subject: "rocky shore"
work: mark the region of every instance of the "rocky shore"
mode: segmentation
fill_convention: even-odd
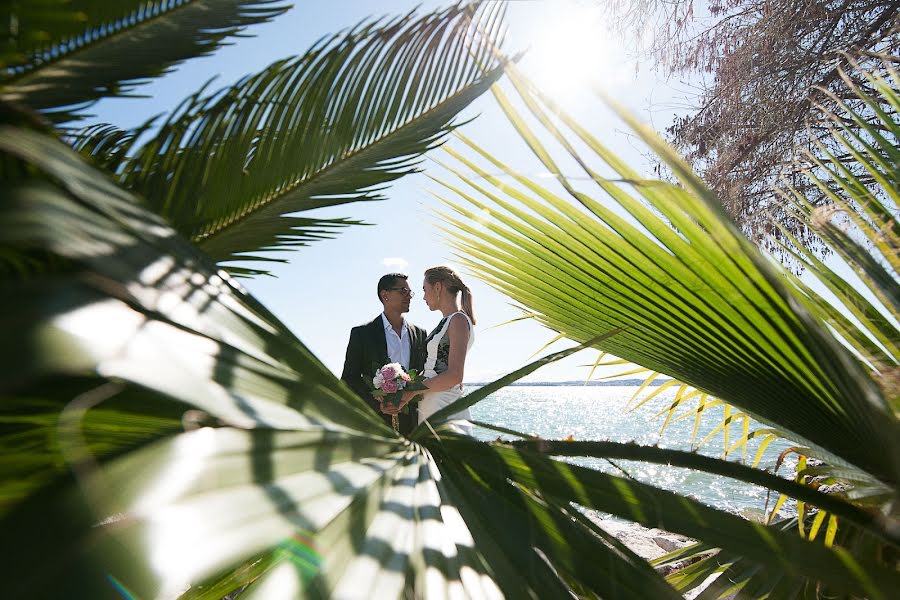
[[[589,517],[602,529],[616,538],[636,554],[646,560],[652,560],[689,545],[697,541],[690,538],[658,529],[646,528],[634,523],[625,522],[588,513]],[[699,595],[716,576],[713,575],[693,590],[684,595],[686,600],[691,600]],[[663,576],[680,567],[677,565],[658,569]],[[723,600],[727,600],[733,596],[728,596]]]
[[[636,524],[589,514],[590,518],[601,528],[615,537],[631,550],[646,560],[653,560],[671,552],[689,545],[695,542],[693,539],[661,530],[646,528]],[[661,571],[664,575],[669,571]]]

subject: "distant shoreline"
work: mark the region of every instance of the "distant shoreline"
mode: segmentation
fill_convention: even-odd
[[[629,387],[639,387],[646,381],[642,379],[624,379],[613,381],[560,381],[538,382],[517,382],[509,384],[507,386],[538,387],[544,387],[548,386],[555,387],[575,386],[580,387],[606,386]],[[655,387],[672,380],[668,379],[662,380],[653,380],[647,387]],[[464,386],[482,386],[487,385],[492,382],[464,382]]]

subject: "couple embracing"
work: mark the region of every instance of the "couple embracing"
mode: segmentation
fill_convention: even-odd
[[[405,274],[393,273],[382,276],[377,285],[378,296],[384,311],[370,323],[355,327],[351,331],[341,378],[390,425],[392,415],[399,416],[399,433],[406,435],[431,415],[461,397],[466,355],[474,340],[474,318],[471,292],[454,270],[444,265],[425,270],[422,288],[426,305],[431,311],[439,311],[443,317],[429,335],[420,327],[407,323],[403,316],[409,309],[414,293]],[[389,363],[400,363],[406,370],[413,369],[423,374],[424,390],[403,393],[398,406],[382,403],[372,396],[368,383],[380,367]],[[470,433],[469,413],[467,409],[450,417],[450,424],[460,432]],[[405,414],[401,411],[413,398],[420,395],[422,399]]]

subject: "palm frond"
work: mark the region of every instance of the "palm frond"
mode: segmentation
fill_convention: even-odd
[[[609,458],[639,461],[685,468],[728,477],[775,491],[829,511],[852,522],[870,534],[900,548],[900,521],[890,517],[884,520],[844,500],[770,473],[736,463],[691,452],[625,443],[597,441],[518,440],[508,444],[512,447],[521,450],[555,456]],[[797,477],[804,477],[809,474],[804,472]]]
[[[70,133],[63,138],[67,143],[80,153],[90,158],[95,165],[112,174],[119,172],[124,164],[134,152],[142,135],[150,131],[157,119],[154,117],[136,128],[130,129],[122,129],[110,124],[95,124]]]
[[[118,597],[123,591],[144,598],[188,592],[188,597],[208,597],[244,588],[247,594],[273,599],[310,595],[344,597],[374,589],[389,595],[555,598],[577,587],[607,593],[622,588],[626,598],[678,598],[665,582],[632,554],[613,551],[588,528],[575,523],[562,505],[544,506],[536,496],[524,500],[512,485],[495,499],[467,471],[470,461],[436,459],[429,448],[397,437],[278,321],[174,231],[59,142],[30,132],[0,127],[0,157],[13,156],[33,166],[2,190],[0,242],[16,247],[41,247],[74,261],[75,271],[9,285],[0,302],[16,325],[11,335],[20,343],[3,346],[2,390],[17,404],[34,395],[47,405],[42,450],[59,460],[59,475],[37,492],[20,496],[0,519],[0,533],[20,546],[16,556],[0,565],[8,598]],[[127,417],[148,409],[200,412],[196,425],[183,432],[155,424],[129,448],[117,442],[112,455],[85,441],[99,433],[84,420],[115,398]],[[25,467],[33,448],[13,447],[3,460]],[[87,378],[86,392],[74,403],[66,384]],[[494,517],[511,525],[501,532],[480,525]],[[607,557],[599,572],[589,556]],[[39,527],[48,537],[32,535]]]
[[[249,26],[266,22],[286,11],[290,7],[279,0],[166,0],[106,2],[95,0],[74,0],[70,2],[41,0],[37,2],[5,3],[0,20],[8,29],[3,37],[7,43],[0,58],[3,77],[0,86],[0,99],[21,104],[42,112],[55,123],[62,123],[79,119],[85,107],[102,97],[125,96],[150,79],[165,74],[184,60],[213,53],[229,37],[237,35]]]
[[[321,41],[301,57],[277,62],[261,72],[213,94],[200,90],[177,108],[148,143],[114,152],[124,160],[110,166],[123,185],[143,196],[150,206],[222,265],[262,260],[260,253],[297,247],[308,241],[307,224],[289,215],[294,212],[358,201],[380,200],[387,184],[418,169],[419,157],[439,144],[455,125],[452,119],[503,73],[491,49],[501,41],[503,8],[495,4],[483,8],[462,4],[416,18],[412,13],[386,22],[364,21],[350,31]],[[110,133],[99,131],[79,137],[78,147],[93,157],[108,161]],[[131,138],[116,133],[128,144]]]
[[[51,395],[68,400],[70,408],[65,414],[70,423],[77,419],[84,449],[91,456],[106,458],[144,445],[183,429],[182,416],[189,407],[175,403],[156,403],[149,400],[154,397],[135,388],[124,394],[123,386],[103,386],[103,382],[90,378],[76,379],[66,382],[56,382],[52,394],[49,385],[33,390],[31,395],[10,397],[4,394],[4,410],[0,418],[0,450],[4,456],[0,473],[0,516],[4,514],[21,501],[66,473],[66,464],[60,458],[67,441],[65,424],[60,423],[60,403],[49,399]],[[115,390],[101,405],[90,411],[79,411],[80,401],[99,396],[110,390]],[[15,383],[6,379],[4,387]]]
[[[767,260],[729,223],[705,187],[653,133],[634,122],[628,122],[680,179],[683,187],[642,179],[578,124],[545,98],[540,98],[595,157],[604,161],[659,213],[654,213],[616,184],[594,171],[536,102],[540,95],[526,85],[510,66],[511,77],[524,102],[545,128],[586,171],[594,183],[640,224],[641,230],[569,183],[536,136],[498,88],[495,93],[508,116],[538,156],[575,200],[575,205],[511,169],[470,141],[468,146],[521,187],[510,185],[461,155],[452,153],[479,178],[455,172],[482,200],[453,188],[474,210],[448,203],[462,218],[447,216],[457,248],[468,257],[467,264],[484,280],[537,314],[544,325],[584,342],[600,332],[621,326],[623,332],[600,345],[601,350],[674,378],[732,404],[763,423],[773,424],[854,464],[894,487],[900,479],[900,464],[886,457],[882,442],[897,451],[898,421],[870,377],[827,329],[810,317]],[[484,210],[492,218],[476,220],[475,213]]]
[[[444,436],[439,462],[446,456],[465,463],[493,490],[500,490],[513,481],[513,489],[539,490],[539,497],[549,505],[569,503],[612,514],[653,528],[664,521],[663,529],[699,539],[735,552],[778,574],[808,577],[845,592],[887,598],[891,587],[900,581],[894,570],[867,556],[851,556],[837,548],[826,548],[774,527],[766,527],[706,506],[677,494],[635,481],[598,472],[592,469],[551,460],[530,451],[497,446],[483,447],[476,444],[457,443],[458,437]],[[521,442],[540,446],[541,442]],[[563,446],[569,442],[558,442]]]
[[[787,243],[780,245],[783,255],[801,265],[834,295],[835,300],[827,300],[813,290],[804,280],[787,269],[783,274],[800,293],[796,296],[817,319],[828,324],[845,344],[878,375],[889,375],[900,359],[897,301],[900,291],[897,285],[896,207],[900,158],[895,146],[899,130],[896,115],[890,112],[892,104],[896,104],[896,91],[875,73],[871,77],[873,85],[882,95],[881,101],[852,86],[856,93],[866,106],[880,115],[884,126],[876,129],[858,113],[836,98],[836,103],[843,111],[843,119],[833,114],[832,135],[852,160],[862,165],[878,186],[865,185],[843,163],[821,147],[824,158],[808,157],[819,169],[807,175],[832,204],[815,208],[792,185],[785,185],[781,192],[789,210],[818,234],[825,244],[848,263],[840,266],[829,265],[784,229],[779,227]],[[769,428],[752,433],[747,432],[725,452],[732,451],[756,435],[771,435]],[[863,294],[858,284],[845,278],[850,264],[868,291]],[[845,124],[851,120],[859,124],[861,133],[850,130]],[[725,428],[721,424],[714,432]]]
[[[736,589],[742,590],[736,597],[747,598],[777,598],[786,600],[841,596],[841,591],[825,583],[817,582],[782,569],[772,569],[745,558],[738,553],[724,550],[710,553],[707,545],[699,544],[694,548],[685,548],[666,557],[655,565],[695,559],[699,556],[700,560],[679,571],[667,576],[667,581],[682,593],[694,588],[708,577],[718,575],[696,598],[713,599],[725,597]],[[855,555],[875,558],[883,549],[874,539],[851,524],[847,524],[835,535],[834,544],[848,549]],[[786,532],[801,528],[800,520],[796,518],[782,520],[771,528]],[[815,517],[807,519],[809,525],[814,521]]]
[[[250,597],[347,596],[374,589],[385,595],[548,598],[578,594],[632,599],[680,597],[654,570],[575,515],[578,505],[691,535],[746,554],[773,571],[817,577],[838,590],[878,598],[900,584],[896,574],[870,557],[857,558],[744,520],[652,486],[550,459],[542,446],[489,445],[438,427],[438,437],[415,443],[396,436],[267,311],[166,224],[59,142],[32,132],[0,126],[0,160],[12,156],[32,166],[2,189],[0,243],[17,248],[40,248],[72,260],[73,269],[6,286],[0,305],[14,327],[1,355],[3,392],[21,405],[26,397],[40,398],[49,408],[45,432],[57,434],[58,448],[43,447],[60,461],[61,475],[11,506],[0,519],[0,536],[17,542],[17,552],[0,563],[6,597],[36,599],[69,596],[97,598],[219,595],[241,589]],[[156,421],[128,447],[115,439],[112,455],[84,439],[98,433],[83,425],[91,411],[105,409],[118,396],[117,409],[136,418],[146,406],[200,412],[184,433]],[[833,501],[828,508],[877,531],[890,524]],[[86,379],[92,384],[73,400],[66,385]],[[16,448],[4,460],[24,465],[30,449]],[[719,469],[746,474],[748,468],[717,461]],[[799,490],[809,501],[830,502],[808,490]]]

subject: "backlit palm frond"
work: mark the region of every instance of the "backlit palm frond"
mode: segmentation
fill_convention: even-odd
[[[2,345],[0,380],[6,408],[41,402],[45,417],[27,426],[45,435],[31,448],[14,445],[4,464],[26,466],[36,448],[56,459],[58,470],[34,492],[19,495],[0,519],[0,536],[16,542],[16,551],[0,563],[6,599],[159,597],[218,598],[233,591],[267,600],[361,596],[377,590],[379,597],[555,598],[572,596],[678,599],[679,595],[631,551],[602,533],[575,508],[581,506],[697,537],[751,557],[774,570],[817,577],[846,593],[883,598],[900,584],[897,575],[870,558],[857,559],[645,484],[565,463],[546,455],[613,456],[689,466],[705,461],[706,470],[755,481],[826,507],[875,537],[893,539],[892,523],[772,475],[707,457],[624,444],[485,444],[439,425],[415,442],[397,436],[314,358],[282,324],[164,222],[59,142],[28,131],[0,126],[0,161],[29,165],[0,189],[0,246],[41,249],[67,258],[71,268],[24,281],[5,282],[0,307],[9,318],[11,344]],[[115,414],[133,436],[101,441],[106,429],[96,419]],[[0,442],[16,436],[18,430],[2,422]],[[0,490],[15,489],[7,467]],[[155,416],[138,431],[139,416]]]
[[[56,484],[35,496],[15,482],[16,471],[4,467],[1,488],[8,503],[2,526],[5,539],[21,541],[21,578],[4,592],[10,597],[118,597],[123,588],[144,597],[174,593],[249,561],[242,577],[232,579],[228,591],[285,570],[305,547],[318,590],[342,585],[339,577],[326,581],[320,572],[339,575],[356,552],[347,542],[374,522],[391,521],[389,507],[408,500],[391,496],[392,481],[401,478],[400,491],[419,489],[440,499],[433,485],[415,483],[419,476],[415,450],[405,446],[270,314],[166,225],[61,144],[25,131],[0,128],[2,160],[22,160],[33,166],[26,174],[3,187],[2,244],[18,248],[40,247],[67,257],[73,269],[16,283],[4,282],[3,309],[17,311],[13,336],[19,343],[3,346],[2,386],[5,406],[23,411],[30,403],[44,412],[42,421],[2,422],[4,463],[28,469],[37,450],[55,459]],[[101,446],[105,430],[96,421],[119,410],[121,427],[128,428],[143,414],[175,413],[183,418],[145,424],[146,434],[112,440],[112,447]],[[268,598],[295,598],[306,574],[299,570]],[[42,522],[54,549],[36,562],[40,536],[22,535]],[[32,447],[15,443],[20,432],[32,432]],[[433,521],[434,534],[450,540],[445,526]],[[264,574],[252,569],[261,560],[272,569]],[[321,535],[312,551],[308,547],[313,530]],[[382,584],[390,586],[390,569],[384,567]],[[87,554],[77,549],[93,538]],[[401,538],[414,529],[399,528]],[[46,571],[27,569],[40,563]]]
[[[30,132],[0,126],[0,160],[25,162],[32,167],[2,188],[0,244],[18,248],[43,248],[71,260],[71,270],[17,282],[6,282],[0,303],[16,325],[7,332],[18,343],[3,346],[2,391],[7,409],[39,403],[45,416],[27,423],[0,422],[5,465],[0,490],[10,499],[0,520],[3,539],[17,540],[17,554],[0,567],[7,598],[91,597],[98,598],[175,596],[216,599],[243,587],[253,598],[354,597],[377,589],[380,596],[558,597],[581,585],[597,594],[628,588],[627,598],[678,598],[666,583],[633,554],[613,552],[585,527],[575,524],[562,506],[523,498],[512,484],[498,498],[464,470],[481,458],[436,458],[430,449],[396,436],[268,312],[168,226],[59,142]],[[55,469],[23,491],[12,476],[34,466],[35,450],[55,461]],[[103,443],[107,428],[98,423],[119,411],[117,422],[131,432]],[[32,446],[13,443],[22,429],[32,434]],[[500,532],[482,524],[502,518],[509,528]],[[603,569],[587,559],[605,555]],[[468,437],[461,445],[482,446]]]
[[[821,157],[807,156],[819,169],[808,173],[809,180],[832,202],[816,209],[789,184],[781,192],[788,209],[833,251],[835,258],[825,262],[784,229],[783,256],[790,257],[832,295],[831,300],[813,290],[808,279],[785,270],[783,274],[799,292],[796,296],[816,319],[828,325],[845,345],[853,351],[873,373],[895,414],[900,406],[895,378],[900,364],[900,331],[897,326],[899,300],[896,209],[900,187],[900,154],[896,146],[900,133],[900,123],[895,106],[900,107],[895,87],[877,74],[870,74],[871,88],[880,95],[873,98],[857,86],[851,86],[864,105],[881,118],[877,128],[841,100],[835,98],[836,105],[842,109],[842,115],[832,115],[831,134],[848,158],[861,166],[875,184],[866,184],[840,160],[823,147]],[[813,469],[819,484],[869,489],[867,495],[856,495],[856,500],[883,496],[885,491],[862,472],[847,466],[826,463]],[[733,452],[755,437],[767,442],[788,434],[768,428],[748,431],[744,414],[744,431],[725,451]],[[700,420],[700,407],[681,416]],[[718,425],[710,435],[722,431],[727,435],[728,421]],[[667,420],[678,403],[677,397],[667,411]],[[854,282],[847,275],[852,269],[860,280]],[[849,129],[847,122],[858,123],[859,131]],[[760,455],[757,451],[753,464],[758,463]],[[895,74],[886,64],[886,73]]]
[[[788,437],[784,432],[771,427],[759,427],[751,430],[752,419],[750,415],[695,387],[674,379],[668,379],[660,385],[654,386],[649,385],[661,374],[653,371],[637,389],[628,403],[627,409],[633,411],[656,399],[671,395],[671,399],[667,398],[654,417],[663,420],[658,436],[663,436],[670,424],[689,419],[694,420],[690,443],[691,450],[699,450],[712,441],[721,438],[722,446],[722,457],[727,459],[733,453],[740,451],[742,462],[756,467],[769,444],[774,440]],[[699,436],[701,422],[711,418],[717,419],[716,424],[703,437]],[[760,443],[751,461],[749,453],[749,443],[755,439]],[[711,409],[720,407],[723,411],[715,411],[716,417],[710,417]]]
[[[571,118],[543,99],[595,157],[604,161],[658,212],[650,211],[622,187],[593,171],[537,103],[537,95],[510,69],[522,97],[544,126],[586,170],[594,182],[640,225],[640,229],[613,210],[571,186],[539,140],[498,89],[497,95],[512,122],[573,198],[573,203],[519,174],[470,142],[469,146],[494,168],[506,173],[518,186],[506,183],[458,153],[453,152],[479,179],[459,173],[475,194],[454,189],[473,209],[451,204],[461,218],[447,217],[458,248],[478,275],[537,314],[543,323],[579,342],[590,339],[599,332],[622,327],[623,332],[600,345],[602,350],[686,383],[735,406],[762,423],[771,424],[836,455],[875,476],[894,489],[900,480],[898,421],[870,376],[825,327],[807,314],[799,300],[767,260],[727,220],[707,190],[671,150],[646,129],[630,122],[648,145],[670,164],[683,186],[642,179]]]
[[[888,76],[894,79],[893,85],[876,73],[866,74],[875,97],[854,84],[849,87],[878,119],[878,128],[840,99],[834,99],[842,114],[832,114],[831,135],[849,159],[861,166],[873,183],[866,183],[831,152],[810,160],[819,168],[807,176],[831,203],[816,209],[791,186],[785,186],[782,195],[791,210],[833,251],[835,258],[828,262],[822,261],[789,234],[784,238],[792,245],[783,247],[785,255],[796,261],[832,295],[830,299],[814,291],[807,281],[786,270],[784,274],[799,292],[797,296],[814,316],[830,327],[842,342],[862,361],[880,387],[885,398],[895,415],[900,413],[900,388],[897,384],[897,374],[900,369],[900,331],[897,324],[900,313],[900,263],[897,256],[898,242],[897,204],[900,197],[900,152],[896,147],[900,136],[900,98],[897,93],[897,75],[890,65],[885,65]],[[800,472],[797,477],[814,477],[818,485],[837,485],[857,502],[875,504],[890,496],[890,491],[863,472],[848,465],[834,464],[826,460],[824,464]],[[848,122],[859,124],[859,131],[849,129]],[[853,281],[847,274],[852,271],[858,279]]]
[[[705,582],[709,585],[695,599],[712,600],[720,598],[803,598],[842,597],[842,592],[826,583],[813,581],[799,574],[766,567],[735,552],[711,550],[708,545],[699,544],[672,553],[653,562],[657,566],[689,563],[689,566],[678,569],[665,578],[681,593],[685,593]],[[824,545],[848,548],[856,555],[876,557],[884,548],[876,539],[845,521],[840,530],[833,529],[829,518],[827,527],[822,525],[818,534],[819,539],[830,536],[834,539]],[[786,533],[803,528],[798,517],[781,521],[775,528]],[[806,526],[814,525],[817,517],[809,517]],[[712,582],[708,583],[707,578],[714,578]],[[817,516],[826,514],[820,511]]]
[[[749,416],[770,425],[758,434],[811,441],[810,447],[800,449],[799,481],[822,476],[827,483],[849,484],[851,492],[837,495],[845,501],[875,503],[887,511],[898,496],[897,462],[882,460],[885,442],[896,457],[898,424],[889,394],[827,328],[805,290],[786,285],[777,270],[733,227],[703,184],[664,143],[622,111],[618,112],[678,176],[681,186],[643,179],[509,67],[511,79],[530,113],[617,206],[611,209],[563,176],[556,159],[499,88],[494,93],[513,125],[569,196],[568,200],[508,167],[466,138],[460,137],[480,160],[475,161],[452,149],[447,151],[468,170],[450,169],[467,187],[443,184],[464,202],[447,202],[456,215],[445,215],[446,226],[463,260],[487,282],[513,298],[543,324],[581,343],[602,331],[619,328],[621,333],[596,344],[605,352],[676,379],[676,399],[700,392],[699,416],[704,398],[725,404],[725,421],[715,430],[726,434],[736,418],[745,425],[739,441],[725,444],[726,453],[755,435],[746,427]],[[714,556],[685,574],[683,581],[696,584],[696,578],[726,569],[723,584],[710,587],[704,598],[739,588],[750,597],[764,597],[775,590],[779,597],[803,597],[807,590],[833,589],[834,582],[764,564],[745,549]],[[798,500],[800,537],[824,539],[826,547],[856,530],[852,524],[837,530],[837,515],[821,510],[811,515],[804,500]],[[888,295],[895,283],[882,265],[867,260],[832,228],[829,242],[844,239],[847,258],[856,259],[858,270],[869,274],[874,293]],[[857,557],[889,557],[895,551],[869,539],[860,548],[855,542],[843,547]],[[634,191],[598,174],[590,165],[600,158]],[[827,461],[812,470],[803,464],[809,455]],[[707,535],[694,535],[710,548],[724,547]],[[478,163],[483,161],[507,177],[497,177]],[[556,123],[561,122],[573,133],[565,135]],[[576,141],[588,150],[576,151]]]
[[[96,0],[4,2],[0,20],[7,29],[2,39],[7,42],[0,57],[3,77],[0,86],[0,99],[19,103],[44,113],[54,122],[62,123],[80,118],[84,107],[103,97],[130,95],[142,83],[166,73],[182,61],[214,52],[227,38],[238,34],[248,26],[269,21],[290,7],[279,0],[132,0],[112,2]]]
[[[123,168],[132,158],[133,151],[140,137],[151,128],[155,119],[153,119],[133,130],[122,130],[114,126],[105,124],[92,126],[67,136],[67,142],[84,155],[89,156],[94,164],[114,174],[121,174]],[[314,242],[335,237],[336,231],[343,227],[364,224],[360,221],[343,218],[331,219],[295,217],[282,218],[283,226],[290,227],[292,246],[301,247]],[[248,277],[267,273],[265,269],[228,265],[229,272],[238,276]],[[262,262],[287,262],[287,260],[270,257],[257,257],[256,260]]]
[[[758,578],[770,578],[799,589],[818,588],[841,592],[853,577],[845,570],[839,575],[818,570],[823,564],[801,564],[795,561],[802,554],[799,562],[825,560],[833,564],[826,571],[837,566],[826,554],[815,558],[806,551],[821,552],[822,545],[810,543],[824,538],[825,548],[833,548],[837,516],[846,524],[841,540],[854,536],[868,544],[862,551],[853,543],[841,544],[852,549],[854,558],[867,562],[867,574],[888,574],[878,563],[892,564],[882,553],[900,547],[900,529],[895,518],[878,516],[849,502],[843,495],[825,494],[801,483],[801,479],[813,474],[813,470],[802,466],[795,482],[761,470],[691,452],[604,441],[545,440],[486,423],[476,424],[523,440],[495,445],[494,467],[482,473],[483,461],[472,460],[471,448],[455,447],[456,438],[441,437],[445,447],[431,448],[433,452],[441,449],[443,460],[463,460],[493,491],[503,493],[502,478],[548,505],[568,513],[570,519],[581,520],[591,529],[591,523],[572,508],[591,508],[648,526],[655,526],[703,540],[670,559],[679,561],[699,553],[708,558],[667,578],[682,593],[703,582],[707,576],[729,569],[729,575],[711,587],[704,597],[716,597],[720,584],[756,587],[767,583]],[[686,498],[645,485],[579,467],[550,463],[542,465],[540,455],[642,461],[728,477],[783,493],[783,497],[796,499],[799,507],[813,507],[805,537],[810,541],[798,543],[791,529],[797,526],[796,519],[763,528],[733,516],[724,517],[718,510],[708,515]],[[589,341],[582,346],[551,355],[483,387],[436,413],[431,419],[477,403],[507,384],[544,364],[619,334],[618,330]],[[435,433],[420,427],[412,437],[427,444]],[[864,595],[879,597],[882,592],[870,587]],[[750,569],[738,577],[731,569]],[[682,521],[680,512],[686,511],[692,516]],[[838,562],[850,557],[841,550],[834,550],[843,557]],[[503,453],[509,446],[519,453]],[[822,526],[828,516],[826,533]],[[676,509],[668,503],[682,504]],[[795,597],[787,591],[783,597]],[[626,496],[624,505],[617,501]],[[799,554],[787,559],[796,550]]]
[[[415,18],[412,14],[384,22],[366,21],[348,32],[321,41],[299,58],[276,62],[265,70],[216,93],[198,92],[175,111],[154,135],[114,168],[119,179],[220,264],[263,260],[258,253],[295,247],[308,242],[307,223],[290,213],[356,201],[379,200],[386,184],[417,170],[421,155],[442,142],[456,115],[489,87],[502,71],[491,49],[500,42],[502,6],[490,4],[481,9],[467,3]],[[80,137],[78,146],[95,158],[104,159],[91,149],[109,150],[91,134]]]
[[[818,171],[808,173],[810,178],[832,203],[816,209],[790,186],[782,192],[790,207],[843,261],[839,268],[854,271],[863,287],[836,272],[836,268],[810,257],[805,248],[789,238],[794,247],[785,249],[812,273],[837,299],[837,308],[809,290],[804,283],[794,278],[808,302],[871,367],[880,371],[895,369],[900,365],[900,330],[896,324],[900,312],[900,264],[897,214],[900,197],[900,153],[896,146],[900,137],[900,98],[895,87],[876,74],[870,74],[870,82],[878,97],[872,97],[856,86],[851,87],[860,98],[879,118],[879,128],[875,127],[843,102],[837,102],[843,111],[842,116],[833,115],[832,136],[853,160],[864,167],[867,175],[876,183],[868,186],[830,154],[817,161]],[[850,131],[844,120],[860,123],[860,132]],[[896,79],[896,72],[888,67],[887,72]]]
[[[855,588],[865,597],[884,597],[895,576],[890,565],[879,565],[882,559],[863,552],[851,556],[845,551],[813,543],[779,527],[766,527],[702,505],[677,494],[631,480],[543,457],[544,453],[568,456],[617,457],[638,460],[650,460],[664,464],[679,464],[678,452],[624,444],[538,440],[516,443],[513,448],[496,445],[492,448],[460,443],[446,435],[437,461],[442,466],[444,457],[460,460],[488,487],[501,497],[510,494],[507,481],[513,483],[512,489],[544,506],[562,509],[578,506],[608,513],[652,527],[654,523],[664,522],[664,529],[696,538],[753,562],[757,570],[764,569],[774,576],[814,582],[837,592],[854,594],[849,588]],[[690,453],[679,454],[686,461],[710,461],[707,465],[693,467],[708,472],[729,469],[753,469]],[[858,584],[852,570],[839,565],[845,560],[860,565],[873,585]],[[876,533],[878,544],[888,543],[896,548],[900,538],[887,539]],[[827,500],[844,512],[848,505],[835,500]],[[572,564],[577,565],[581,555],[570,549]],[[794,488],[791,492],[803,496],[816,492]],[[782,487],[793,482],[768,482],[762,484]],[[757,470],[752,477],[772,477]],[[603,559],[588,561],[595,566],[603,564]],[[869,520],[864,511],[857,511],[862,520]],[[816,503],[825,500],[817,492]],[[624,586],[616,589],[628,596]]]

